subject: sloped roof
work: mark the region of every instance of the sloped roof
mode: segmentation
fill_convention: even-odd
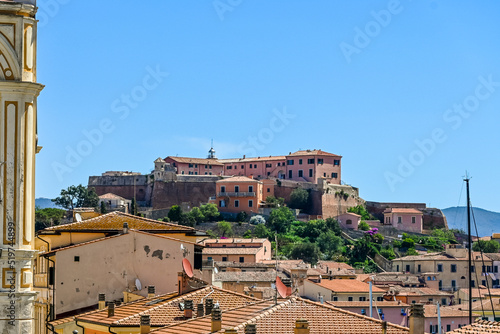
[[[370,301],[326,301],[326,303],[339,308],[364,307],[370,307]],[[385,301],[377,301],[375,305],[373,302],[373,307],[382,308],[402,308],[409,307],[410,305],[400,301],[389,301],[383,300]]]
[[[119,212],[113,212],[79,222],[50,227],[40,231],[40,234],[44,234],[48,232],[106,232],[115,232],[123,230],[123,223],[127,222],[130,229],[159,232],[164,231],[172,232],[176,231],[183,232],[189,232],[194,231],[194,228],[171,223],[163,222]]]
[[[217,165],[222,166],[223,164],[216,159],[199,158],[183,157],[168,156],[165,159],[169,158],[177,162],[182,163],[191,163],[203,165]]]
[[[225,164],[234,163],[256,162],[267,161],[274,161],[283,160],[283,161],[287,158],[284,156],[264,156],[262,157],[235,158],[227,159],[219,159],[219,162],[221,162]]]
[[[337,157],[341,157],[341,156],[323,151],[321,150],[300,150],[293,153],[289,154],[289,156],[301,156],[320,155]]]
[[[140,324],[140,319],[141,315],[150,315],[151,323],[151,327],[159,327],[168,325],[179,321],[184,320],[183,313],[178,307],[179,303],[188,300],[192,300],[195,307],[203,298],[213,298],[214,304],[218,302],[223,311],[252,304],[259,300],[259,299],[234,292],[218,288],[213,286],[209,286],[180,296],[170,297],[165,298],[159,297],[152,300],[157,300],[157,303],[153,304],[151,299],[148,301],[153,305],[146,305],[149,303],[139,302],[126,304],[115,308],[115,316],[109,318],[107,309],[93,312],[77,317],[78,321],[116,327],[138,327]]]
[[[416,209],[410,208],[389,208],[385,210],[384,213],[391,213],[410,214],[418,214],[422,215],[424,214],[420,211]]]
[[[240,182],[244,182],[261,183],[261,182],[255,179],[249,177],[243,176],[234,176],[226,178],[217,181],[217,183],[225,183]]]
[[[219,272],[214,274],[213,281],[228,282],[271,282],[275,283],[277,274],[275,270],[271,270],[264,272],[237,272],[233,271]],[[280,272],[278,275],[281,278],[286,278],[287,276]]]
[[[222,330],[216,333],[223,333],[226,328],[235,328],[239,334],[243,334],[245,325],[249,323],[256,324],[257,334],[271,333],[275,334],[292,333],[297,319],[304,319],[308,321],[311,334],[330,333],[360,333],[369,334],[382,332],[382,321],[357,314],[327,305],[313,302],[297,297],[280,302],[276,305],[271,301],[264,301],[243,307],[227,311],[222,313]],[[158,334],[163,333],[175,334],[182,333],[200,334],[210,332],[211,320],[209,316],[196,318],[166,327],[154,332]],[[387,322],[387,334],[409,333],[409,329]]]
[[[366,292],[367,294],[369,291],[369,284],[358,280],[350,279],[322,279],[321,282],[316,283],[309,280],[311,282],[315,284],[330,290],[334,292],[352,292],[356,293],[357,292],[362,293]],[[372,292],[378,292],[382,293],[386,291],[374,286],[372,288]]]
[[[230,244],[235,243],[233,244],[242,243],[248,244],[247,243],[261,244],[267,241],[269,239],[261,238],[221,238],[219,239],[206,239],[201,242],[205,245],[214,243],[217,244]]]
[[[499,322],[483,320],[477,320],[473,323],[446,333],[451,334],[458,334],[462,333],[473,334],[481,334],[500,333],[500,324]]]
[[[440,316],[446,318],[453,317],[468,318],[468,311],[461,310],[454,308],[445,306],[441,306],[440,309]],[[427,318],[432,318],[437,317],[437,306],[434,304],[424,304],[424,316]]]
[[[254,255],[258,253],[262,248],[263,247],[248,247],[244,248],[236,247],[230,247],[226,248],[220,247],[205,247],[203,250],[203,255],[232,255],[230,254],[239,255]]]
[[[110,199],[127,200],[125,198],[112,193],[105,193],[107,194],[100,195],[99,198],[102,199]]]

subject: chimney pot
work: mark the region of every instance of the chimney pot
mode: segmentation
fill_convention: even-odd
[[[146,334],[150,333],[150,315],[141,315],[140,322],[140,333],[142,334]]]
[[[247,334],[256,334],[256,324],[246,324],[245,326],[244,333]]]
[[[187,318],[192,318],[193,314],[193,301],[191,300],[185,300],[184,305],[184,317]]]
[[[151,298],[155,296],[155,286],[153,285],[149,286],[148,287],[148,298]]]
[[[209,299],[211,298],[205,300],[205,315],[210,315],[212,313],[213,307],[213,299]]]
[[[198,303],[197,306],[197,317],[203,317],[204,315],[204,307],[203,303]]]
[[[98,309],[100,310],[104,309],[106,305],[105,298],[105,294],[103,293],[99,293],[98,296]]]
[[[410,330],[410,334],[424,334],[425,321],[424,312],[424,308],[423,304],[418,303],[420,304],[412,304],[410,310],[409,326]]]
[[[113,302],[109,302],[108,305],[108,317],[113,317],[114,315],[115,307],[115,303]]]
[[[305,319],[297,319],[295,325],[294,334],[309,334],[310,332],[308,321]]]
[[[222,326],[222,316],[220,308],[217,307],[212,310],[211,319],[211,332],[216,332],[221,330]]]

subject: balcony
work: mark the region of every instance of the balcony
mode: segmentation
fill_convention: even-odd
[[[256,192],[219,192],[218,195],[218,197],[255,197]]]

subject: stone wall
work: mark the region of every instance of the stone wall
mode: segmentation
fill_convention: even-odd
[[[111,193],[131,200],[135,197],[137,202],[147,206],[151,199],[151,195],[152,183],[149,182],[149,175],[128,175],[126,176],[90,176],[88,186],[93,187],[99,196],[103,195],[107,193]]]

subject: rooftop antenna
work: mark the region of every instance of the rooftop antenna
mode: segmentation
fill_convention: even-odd
[[[467,212],[468,234],[468,273],[469,285],[468,283],[469,292],[468,290],[469,296],[469,323],[472,323],[472,284],[471,286],[472,278],[472,272],[471,268],[472,258],[472,248],[471,233],[470,200],[469,185],[470,177],[466,170],[466,173],[464,179],[466,183],[467,207]]]

